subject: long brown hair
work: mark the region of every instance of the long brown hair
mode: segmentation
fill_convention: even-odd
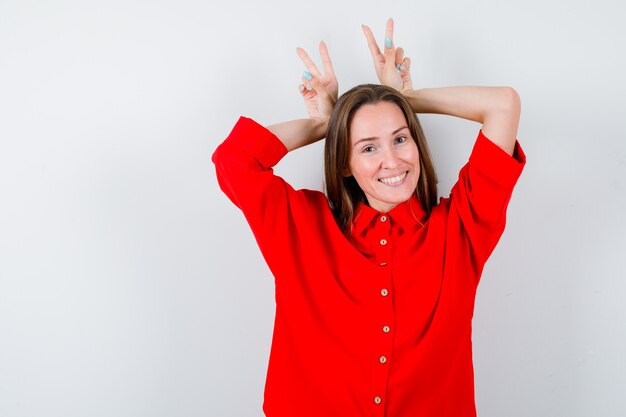
[[[379,102],[388,102],[396,104],[404,114],[412,137],[416,142],[419,154],[420,174],[415,192],[428,216],[437,202],[437,178],[424,134],[418,119],[408,102],[401,93],[390,87],[372,84],[363,84],[355,87],[344,93],[338,100],[333,109],[328,125],[324,153],[325,191],[336,221],[344,235],[348,235],[354,218],[354,212],[359,202],[367,203],[366,197],[353,176],[344,176],[343,173],[349,164],[350,140],[350,126],[353,116],[360,107],[367,104],[375,104]]]

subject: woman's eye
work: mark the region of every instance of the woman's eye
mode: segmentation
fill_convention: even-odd
[[[374,148],[373,146],[368,146],[364,148],[363,151],[364,152],[372,152]]]
[[[400,143],[406,142],[407,138],[403,136],[399,136],[401,137],[396,138],[396,141]]]

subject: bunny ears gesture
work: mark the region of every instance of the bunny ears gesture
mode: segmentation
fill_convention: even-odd
[[[338,83],[332,65],[328,50],[324,42],[320,42],[319,48],[324,70],[323,74],[319,71],[317,67],[303,48],[297,48],[297,52],[307,69],[303,74],[302,79],[303,84],[299,86],[300,91],[304,99],[310,117],[314,118],[317,117],[329,120],[332,109],[338,97]]]
[[[318,117],[328,120],[338,96],[338,84],[327,48],[323,41],[319,46],[324,72],[321,72],[303,48],[297,48],[297,52],[307,69],[303,74],[302,81],[299,87],[310,117]],[[373,60],[374,66],[379,82],[383,85],[389,86],[401,92],[412,89],[410,70],[411,61],[408,57],[404,57],[404,51],[401,47],[395,48],[393,41],[393,34],[394,24],[393,20],[389,19],[386,26],[384,46],[384,53],[380,51],[370,27],[363,25],[362,26]]]
[[[377,76],[381,84],[392,87],[401,92],[412,89],[412,83],[410,73],[410,66],[411,62],[409,58],[404,56],[404,51],[402,47],[395,48],[393,41],[393,36],[394,22],[390,17],[387,22],[385,36],[384,49],[384,53],[381,52],[375,40],[371,29],[365,25],[361,26],[366,37],[373,60],[374,65]]]

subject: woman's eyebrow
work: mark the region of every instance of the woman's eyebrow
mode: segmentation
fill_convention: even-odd
[[[379,137],[369,137],[367,138],[363,138],[357,141],[354,145],[355,148],[359,143],[360,143],[364,141],[375,141],[379,139]],[[395,130],[390,134],[393,135],[404,129],[408,129],[408,127],[407,126],[403,126]]]

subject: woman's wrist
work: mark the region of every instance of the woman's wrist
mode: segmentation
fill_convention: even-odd
[[[424,104],[420,99],[420,95],[421,96],[424,89],[417,90],[410,89],[402,91],[402,95],[406,98],[412,109],[414,113],[426,113],[428,112]]]
[[[321,139],[325,137],[329,121],[329,118],[323,117],[313,117],[315,118],[311,118],[312,126],[312,130],[314,131],[314,135],[315,137],[319,137],[319,139]]]

